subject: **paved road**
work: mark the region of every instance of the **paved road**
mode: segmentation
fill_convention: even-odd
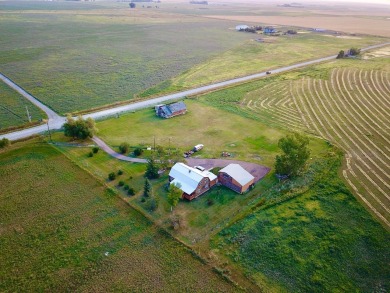
[[[171,100],[179,99],[185,96],[189,96],[244,82],[267,76],[265,71],[255,74],[230,80],[196,88],[152,99],[112,108],[84,115],[82,116],[85,118],[91,117],[97,119],[116,115],[122,113],[153,106]],[[65,118],[60,116],[26,92],[7,78],[2,75],[7,81],[6,82],[16,90],[21,93],[39,107],[48,113],[50,129],[59,129],[65,121]],[[48,127],[45,125],[39,126],[2,135],[0,135],[0,139],[5,137],[11,140],[21,139],[26,137],[46,131]],[[326,57],[312,60],[272,70],[272,73],[280,73],[291,70],[335,59],[336,55]],[[367,47],[361,50],[364,51],[390,45],[390,42],[380,44]]]
[[[51,109],[42,103],[15,83],[11,80],[2,74],[0,72],[0,79],[10,87],[12,88],[23,96],[46,113],[48,118],[54,121],[54,120],[63,118]]]

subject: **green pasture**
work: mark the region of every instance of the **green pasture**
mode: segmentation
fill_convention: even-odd
[[[259,210],[220,232],[212,241],[212,248],[216,254],[225,256],[229,266],[241,268],[250,279],[259,284],[268,284],[270,291],[309,292],[341,291],[348,292],[389,291],[388,277],[390,273],[388,265],[390,259],[389,248],[390,237],[388,232],[366,211],[345,186],[338,174],[342,157],[338,155],[331,155],[320,163],[316,173],[315,183],[306,191],[291,189],[278,196],[292,199],[260,208]]]
[[[234,25],[230,22],[206,19],[161,12],[157,10],[130,10],[127,2],[119,7],[115,3],[111,6],[102,6],[97,11],[96,4],[86,3],[57,3],[41,2],[36,7],[29,2],[14,3],[2,2],[0,6],[1,23],[0,28],[0,70],[43,102],[60,113],[74,112],[132,99],[138,93],[163,81],[168,80],[202,62],[236,46],[244,41],[250,39],[250,35],[238,34],[228,29]],[[57,10],[58,5],[65,6]]]
[[[26,106],[28,107],[29,115],[30,113],[32,123],[37,123],[41,118],[46,118],[46,114],[18,93],[12,89],[2,82],[0,82],[0,131],[4,130],[10,127],[16,126],[29,125],[29,121],[27,115]]]
[[[212,292],[219,291],[230,292],[238,290],[193,256],[189,250],[150,222],[120,199],[113,190],[100,183],[89,174],[70,161],[56,149],[42,142],[32,141],[0,153],[0,173],[2,180],[0,196],[0,244],[2,251],[0,255],[0,291],[49,291],[53,292],[76,291],[146,291],[150,292],[173,291]]]

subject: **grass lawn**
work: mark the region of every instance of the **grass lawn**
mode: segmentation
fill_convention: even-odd
[[[0,291],[49,291],[54,292],[77,291],[144,291],[153,292],[170,291],[213,292],[217,291],[230,292],[238,290],[193,256],[187,248],[167,235],[117,197],[115,193],[69,160],[53,147],[36,140],[12,146],[9,150],[0,152],[0,175],[2,179],[0,194],[0,244],[2,251],[0,255]]]
[[[29,121],[27,116],[26,107],[27,105],[31,119],[32,123],[38,123],[39,119],[46,118],[46,114],[18,93],[12,89],[2,82],[0,82],[0,131],[4,131],[4,130],[13,126],[18,126],[29,125]]]
[[[280,193],[279,197],[287,196],[293,198],[279,204],[265,206],[242,220],[223,230],[213,240],[211,245],[215,254],[224,256],[226,267],[240,267],[249,278],[260,285],[267,283],[270,290],[274,292],[276,286],[280,286],[279,290],[292,292],[359,291],[363,292],[374,291],[385,292],[389,290],[389,267],[390,255],[389,251],[390,235],[361,205],[348,190],[338,176],[341,160],[339,154],[322,161],[316,173],[318,181],[303,193],[293,189]]]

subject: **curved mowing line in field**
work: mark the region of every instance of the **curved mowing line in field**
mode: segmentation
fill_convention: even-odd
[[[299,106],[296,96],[294,94],[294,88],[297,92],[298,91],[293,85],[293,82],[291,80],[290,85],[290,94],[295,105],[302,120],[306,126],[306,128],[310,130],[311,128],[309,123],[306,119],[305,114],[304,114]]]
[[[321,114],[321,117],[324,118],[329,126],[335,134],[336,136],[340,138],[340,142],[344,145],[342,148],[348,152],[348,149],[351,149],[356,143],[344,128],[338,122],[338,120],[329,110],[336,114],[331,103],[326,107],[325,101],[329,103],[328,99],[322,99],[318,91],[315,81],[313,86],[315,94],[311,93],[311,88],[308,83],[308,88],[310,91],[310,95],[306,95],[304,95],[308,104],[311,105],[314,103]],[[364,183],[364,188],[371,197],[387,212],[389,212],[389,210],[384,203],[375,196],[368,187]],[[357,168],[361,174],[365,177],[377,188],[383,191],[373,180],[361,167],[357,165]],[[307,113],[314,115],[317,121],[319,121],[322,126],[327,134],[331,138],[333,137],[325,127],[324,129],[324,124],[320,122],[320,117],[315,113],[313,105],[310,107],[312,111]],[[318,83],[321,90],[324,96],[331,96],[329,87],[326,81],[325,83],[328,93],[324,93],[321,81]],[[344,139],[332,124],[333,121],[339,129],[343,132],[345,138],[351,142],[349,143]],[[338,110],[344,115],[343,122],[347,125],[344,119],[348,119],[344,114],[341,108],[339,107],[337,102],[333,102],[338,106]],[[357,159],[362,163],[368,167],[366,163],[353,151]],[[375,214],[380,215],[380,213],[371,205],[368,206],[372,209]],[[317,99],[319,99],[322,105],[322,107],[317,103]],[[310,117],[311,121],[315,121],[315,118]],[[319,133],[323,134],[323,131],[318,129]],[[312,101],[312,102],[307,98],[310,96]],[[380,219],[385,219],[384,218],[381,214]],[[349,171],[353,172],[351,166]],[[384,220],[384,222],[388,223],[388,221]],[[385,195],[388,200],[389,197]],[[376,172],[374,175],[377,176]]]
[[[361,180],[361,176],[358,177],[354,171],[352,165],[351,166],[351,161],[353,158],[350,152],[346,151],[346,156],[347,168],[348,172],[352,174],[352,175],[358,182],[358,184],[362,186],[366,193],[367,193],[390,215],[390,211],[386,205],[373,193],[371,188],[370,188]],[[361,174],[365,177],[368,175],[363,171],[363,174],[361,171],[361,167],[360,169],[358,168]],[[379,213],[377,209],[374,210]],[[353,186],[356,188],[355,184]]]
[[[352,169],[350,165],[350,158],[353,158],[348,150],[350,147],[349,148],[348,144],[346,148],[340,145],[341,148],[344,149],[347,153],[347,162],[348,170],[352,172],[354,177],[356,177],[356,176]],[[386,207],[371,191],[371,189],[367,188],[367,186],[363,184],[365,189],[386,211],[390,213],[390,212]],[[334,119],[338,128],[343,132],[344,132],[344,128],[340,126],[337,119]],[[328,84],[329,83],[325,82],[328,95],[331,96]],[[329,116],[329,117],[333,117],[329,111],[328,107],[325,107],[325,104],[324,106]],[[324,96],[326,96],[326,94],[323,89],[322,85],[320,82],[321,88],[321,90]],[[331,127],[335,132],[338,137],[340,138],[340,134],[332,127]],[[329,105],[332,110],[333,110],[333,106],[329,101]],[[364,176],[367,177],[367,175],[364,171]],[[342,143],[345,143],[345,141],[341,140]],[[337,102],[336,105],[338,106]],[[344,117],[346,118],[345,114]]]
[[[351,106],[354,110],[357,114],[358,113],[357,109],[369,120],[378,127],[376,128],[378,129],[382,129],[381,126],[371,117],[375,117],[379,119],[377,120],[381,120],[371,111],[371,109],[367,107],[363,102],[362,106],[367,109],[367,111],[372,115],[368,115],[366,111],[363,110],[363,109],[356,101],[352,96],[348,90],[344,90],[346,91],[342,91],[344,97],[344,92],[346,92],[348,96],[349,97],[344,100],[346,100],[348,104],[352,104],[348,101],[351,101],[356,107]],[[344,77],[345,71],[344,69],[341,75],[341,80],[344,89],[348,89],[347,88]],[[390,141],[385,137],[381,134],[377,133],[389,144],[390,144]],[[384,124],[382,120],[382,124]]]
[[[389,178],[390,178],[389,174],[377,165],[375,161],[374,162],[369,154],[374,154],[374,155],[377,159],[378,157],[374,152],[370,151],[370,148],[360,139],[361,138],[354,133],[356,132],[351,131],[351,134],[355,136],[357,140],[367,148],[368,152],[367,154],[359,145],[360,144],[355,144],[355,147],[359,149],[364,156],[375,166],[382,172],[382,174]],[[335,95],[339,97],[339,100],[343,105],[346,111],[348,111],[352,117],[353,117],[356,121],[354,113],[358,113],[354,107],[349,103],[347,98],[343,93],[343,91],[340,91],[341,95],[344,99],[350,106],[351,107],[346,107],[343,100],[337,95]],[[362,163],[366,165],[367,168],[372,172],[374,171],[367,165],[365,161],[362,160]],[[379,176],[377,176],[378,179],[386,185],[388,184]],[[355,129],[357,129],[356,128],[355,124],[352,124]],[[342,75],[341,77],[343,77],[344,73],[344,71]],[[336,81],[338,82],[338,78]],[[352,114],[350,110],[352,110]],[[352,142],[355,140],[351,140]],[[338,85],[340,86],[339,82]],[[355,142],[356,143],[356,139]]]
[[[372,88],[368,78],[368,72],[366,71],[363,73],[362,69],[358,72],[354,71],[352,74],[353,76],[354,84],[359,93],[361,101],[366,102],[371,109],[375,111],[378,115],[382,117],[381,119],[385,119],[386,121],[387,117],[381,112],[387,107],[379,104],[381,100]],[[349,79],[349,74],[348,77]],[[366,89],[368,88],[369,90]]]
[[[382,129],[382,128],[372,117],[378,118],[371,112],[371,116],[367,115],[367,114],[351,95],[348,90],[346,91],[349,98],[349,99],[345,96],[344,92],[341,87],[339,81],[339,79],[336,79],[339,88],[342,95],[343,95],[344,99],[361,119],[361,121],[362,121],[368,124],[367,125],[381,137],[390,145],[390,141],[378,131]],[[378,127],[377,128],[373,127],[370,123],[367,123],[366,119],[362,118],[362,117],[359,112],[360,112],[369,120],[374,124]],[[345,72],[344,69],[341,75],[342,84],[344,89],[346,88],[345,84],[344,75]],[[367,106],[363,103],[362,103],[364,108],[365,107],[369,110]],[[352,102],[357,107],[355,107],[350,103]],[[389,124],[381,122],[383,123],[381,124],[387,125]]]
[[[270,84],[258,90],[248,93],[240,104],[242,106],[246,104],[247,108],[254,112],[260,117],[268,123],[272,120],[272,122],[278,125],[288,126],[295,129],[302,131],[302,122],[296,109],[281,106],[289,103],[288,90],[286,86],[278,84]]]
[[[384,107],[388,109],[386,110],[390,110],[390,108],[389,103],[386,103],[389,98],[388,94],[386,97],[383,93],[383,90],[381,86],[378,82],[378,71],[376,71],[371,70],[370,73],[370,79],[368,83],[368,85],[370,88],[371,90],[371,84],[372,84],[374,88],[376,93],[382,97],[377,97],[379,98],[378,101]],[[375,77],[373,75],[375,71]]]
[[[343,170],[343,175],[346,180],[353,189],[355,192],[364,203],[368,206],[371,211],[375,213],[389,228],[390,226],[389,220],[388,222],[386,218],[385,218],[371,205],[369,201],[366,200],[364,196],[361,195],[356,187],[348,178],[346,170]]]
[[[382,71],[381,74],[381,83],[378,84],[382,84],[387,92],[390,94],[390,84],[388,76],[388,73]],[[386,75],[386,77],[383,76]]]
[[[341,146],[347,153],[347,162],[348,170],[356,179],[357,177],[355,173],[354,173],[352,168],[350,164],[350,160],[352,157],[348,150],[349,149],[351,148],[349,144],[347,144],[345,140],[341,140],[341,144],[345,144],[345,147]],[[381,200],[380,200],[372,193],[370,188],[369,188],[364,184],[363,183],[363,187],[367,193],[369,193],[374,200],[378,203],[388,212],[389,212],[385,205],[386,204],[383,204]],[[348,135],[344,129],[338,122],[338,119],[334,119],[335,122],[339,129],[348,137]],[[363,176],[364,177],[369,177],[367,173],[363,171],[359,166],[358,168],[359,170]],[[374,213],[376,214],[380,214],[378,211],[371,206],[370,208],[373,209]],[[332,112],[334,110],[332,104],[328,104],[331,109]],[[330,93],[328,85],[326,84],[328,93],[330,96]],[[332,116],[328,109],[328,115]],[[338,107],[338,103],[334,103],[337,105]],[[351,141],[351,139],[349,136],[349,140]],[[362,183],[361,179],[359,181]],[[382,215],[381,218],[383,218]],[[339,112],[342,113],[344,112]]]
[[[388,210],[384,204],[372,193],[370,189],[365,186],[366,191],[372,196],[373,196],[376,201],[388,212]],[[352,144],[353,147],[356,143],[344,130],[338,123],[335,124],[339,126],[338,127],[344,134]],[[344,117],[343,120],[346,125],[346,121],[348,121],[348,119],[345,115],[343,110],[339,107],[338,103],[335,103],[335,104],[340,112]],[[329,97],[331,96],[329,87],[327,82],[325,82],[325,85],[327,89],[327,94]],[[363,169],[358,166],[356,167],[361,171],[364,176],[368,176],[368,175]],[[336,134],[338,133],[334,127],[330,127],[334,132],[335,130],[336,137],[337,135],[340,139],[340,134]],[[333,117],[333,115],[328,110],[327,113],[329,117]],[[336,113],[333,108],[332,104],[329,104],[330,107],[332,107],[332,112]],[[376,185],[371,178],[368,178],[370,182]],[[350,144],[346,144],[346,148],[351,148]],[[344,108],[348,111],[348,106],[347,108],[345,104],[343,104]],[[341,143],[346,143],[346,141],[341,139]],[[328,124],[331,125],[329,121],[333,121],[328,119]],[[322,116],[326,117],[326,114],[325,116],[323,111]],[[342,100],[339,96],[339,99],[342,103]],[[364,164],[363,160],[358,160],[360,161]],[[389,199],[387,195],[385,194],[386,198]],[[320,101],[322,101],[321,97],[319,97]],[[333,119],[336,123],[337,119]],[[333,75],[332,82],[333,82],[334,77]],[[336,87],[333,87],[333,92],[335,88]],[[324,103],[324,107],[326,110],[325,104]],[[366,167],[368,166],[365,163]],[[318,92],[317,90],[317,94],[318,96]],[[335,94],[337,95],[336,91]],[[352,125],[354,125],[353,122]],[[345,149],[344,146],[343,149]]]

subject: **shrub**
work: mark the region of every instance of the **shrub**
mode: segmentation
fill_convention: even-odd
[[[158,206],[158,201],[153,197],[151,198],[150,198],[146,201],[145,205],[145,209],[150,211],[152,212],[156,210]]]
[[[93,157],[93,152],[92,151],[88,153],[88,157]]]
[[[208,206],[212,206],[214,204],[214,200],[210,198],[208,199],[207,200],[207,204]]]
[[[4,148],[10,145],[10,141],[6,138],[4,138],[0,140],[0,148]]]
[[[133,196],[135,193],[134,189],[130,187],[128,188],[128,192],[127,192],[129,196]]]
[[[179,215],[174,214],[174,215],[171,216],[170,219],[171,228],[174,230],[177,230],[184,226],[182,217]]]
[[[117,175],[119,175],[119,176],[123,174],[123,171],[122,170],[118,170]]]
[[[115,180],[116,176],[117,175],[113,172],[112,172],[108,174],[108,178],[110,181]]]
[[[124,142],[120,144],[119,149],[120,153],[123,154],[128,153],[129,149],[129,144],[125,142]]]
[[[124,190],[129,190],[129,185],[127,184],[124,185]]]
[[[93,147],[92,151],[94,154],[98,153],[99,149],[99,147]]]
[[[118,186],[124,186],[125,182],[124,184],[124,181],[119,181],[118,184]]]
[[[136,148],[134,151],[134,155],[136,156],[140,156],[143,152],[144,151],[140,148]]]

